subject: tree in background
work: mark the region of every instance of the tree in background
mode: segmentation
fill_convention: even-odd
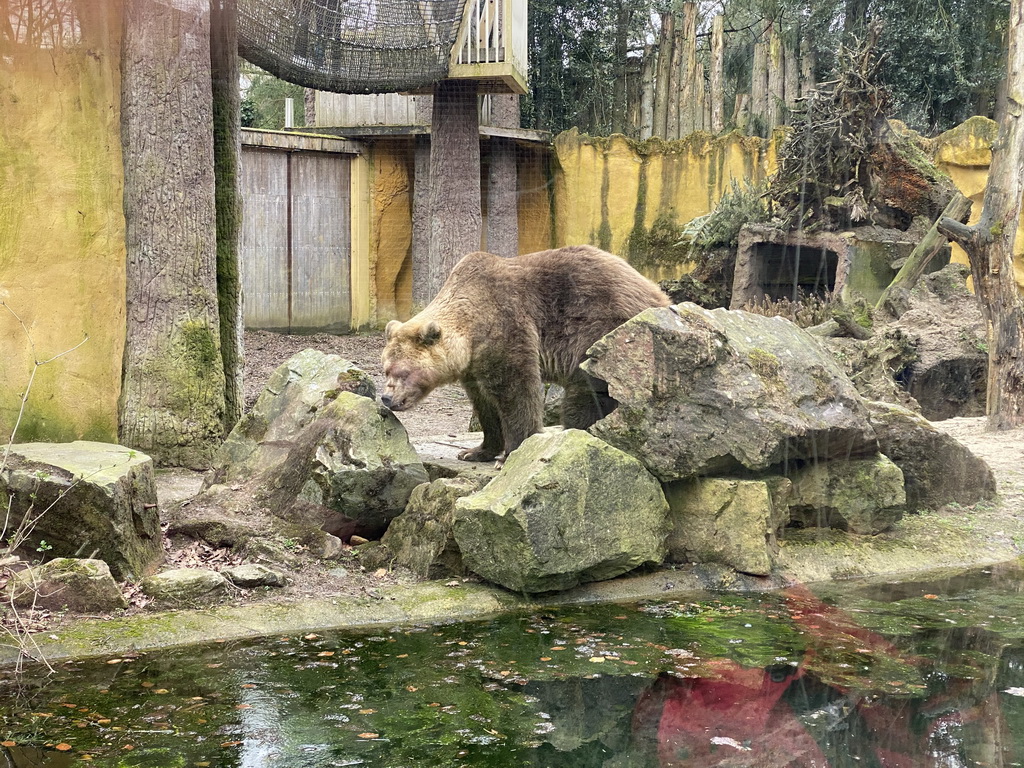
[[[304,109],[304,90],[303,86],[286,82],[248,63],[244,63],[242,69],[243,76],[251,83],[244,91],[241,104],[242,127],[275,130],[282,130],[285,126],[285,106],[287,97],[293,99],[293,118],[295,127],[302,127],[306,125]]]

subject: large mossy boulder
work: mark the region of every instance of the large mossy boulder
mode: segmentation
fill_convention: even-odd
[[[904,476],[907,508],[911,511],[922,509],[935,510],[952,503],[968,506],[996,496],[995,477],[987,464],[954,438],[938,430],[924,417],[898,405],[869,401],[871,421],[879,441],[880,450],[902,470]]]
[[[813,463],[789,476],[793,484],[789,504],[791,521],[803,527],[836,528],[858,534],[876,534],[890,529],[906,510],[906,498],[903,473],[897,465],[880,453],[873,458]]]
[[[229,436],[194,506],[173,525],[178,532],[188,529],[187,515],[214,519],[240,511],[245,504],[267,510],[287,523],[321,530],[345,540],[355,534],[368,538],[379,538],[391,520],[403,511],[413,488],[429,479],[398,418],[373,399],[373,384],[365,374],[337,356],[306,349],[278,367],[249,415],[243,418]]]
[[[777,477],[768,480],[750,480],[731,478],[703,478],[671,483],[664,486],[671,513],[672,529],[668,539],[669,562],[719,563],[748,574],[763,576],[771,574],[779,550],[778,533],[789,520],[788,499],[792,483],[787,478]]]
[[[228,484],[245,480],[284,459],[300,434],[319,416],[321,410],[345,391],[375,399],[375,387],[369,376],[350,362],[336,355],[326,354],[314,349],[307,349],[298,353],[277,368],[269,379],[253,408],[240,419],[227,438],[215,458],[213,469],[204,481],[205,488],[217,483]]]
[[[381,539],[382,554],[390,564],[406,567],[421,578],[432,579],[463,575],[465,571],[460,550],[454,536],[456,501],[474,493],[486,484],[487,478],[474,476],[440,479],[419,485],[414,489],[404,512],[393,520]]]
[[[863,400],[819,340],[785,319],[723,309],[707,310],[691,303],[647,310],[592,345],[583,367],[592,375],[608,383],[610,395],[620,404],[614,411],[591,427],[592,433],[641,460],[663,483],[697,476],[730,474],[740,470],[762,471],[786,462],[873,455],[878,448]]]
[[[116,580],[136,580],[151,572],[164,558],[153,463],[147,455],[119,445],[86,441],[68,443],[30,443],[11,446],[5,469],[0,474],[0,510],[11,510],[5,528],[6,536],[18,538],[25,531],[24,544],[26,548],[44,552],[47,557],[86,557],[105,561]]]
[[[457,500],[454,535],[467,568],[484,578],[516,592],[536,593],[568,589],[581,583],[609,579],[648,563],[659,563],[665,558],[668,527],[668,507],[660,484],[637,460],[579,429],[533,435],[509,456],[499,476],[478,492]]]

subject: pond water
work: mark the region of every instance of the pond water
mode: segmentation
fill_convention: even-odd
[[[594,767],[687,766],[1024,766],[1024,571],[1009,565],[965,574],[901,583],[854,583],[764,595],[717,595],[691,599],[562,609],[479,622],[359,633],[311,633],[71,664],[50,675],[39,669],[0,680],[0,766],[289,766],[495,766]]]

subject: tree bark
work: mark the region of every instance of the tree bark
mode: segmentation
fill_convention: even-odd
[[[242,369],[243,363],[244,318],[239,249],[242,212],[238,184],[240,149],[240,103],[236,0],[211,0],[211,55],[216,205],[217,292],[219,312],[221,355],[225,377],[225,399],[224,426],[226,434],[242,416],[244,401]]]
[[[119,412],[120,442],[149,454],[160,464],[205,468],[224,435],[225,383],[219,330],[210,35],[209,0],[179,0],[172,5],[158,0],[135,0],[125,5],[122,75],[122,130],[127,266],[127,334]]]
[[[698,83],[697,78],[696,33],[696,14],[697,10],[695,2],[684,2],[682,9],[682,26],[680,38],[680,77],[679,136],[685,136],[701,128],[701,116],[703,105],[697,91],[698,85],[703,86],[702,82]]]
[[[654,79],[655,65],[654,46],[646,45],[644,49],[641,82],[640,117],[639,136],[642,141],[652,136],[654,117]]]
[[[613,60],[617,71],[612,87],[612,119],[611,124],[613,133],[626,133],[627,97],[626,85],[627,81],[628,41],[629,24],[632,16],[631,5],[627,0],[619,0],[616,10],[616,18]]]
[[[513,139],[501,137],[491,137],[488,180],[486,242],[488,252],[509,257],[518,255],[518,198],[516,145]],[[519,128],[520,122],[519,95],[492,95],[492,126],[505,128]]]
[[[982,214],[977,224],[968,227],[951,218],[942,218],[938,230],[962,246],[969,256],[975,291],[989,325],[988,422],[990,429],[1002,430],[1024,425],[1024,306],[1014,277],[1013,250],[1019,222],[1024,171],[1024,128],[1021,124],[1024,112],[1024,0],[1013,0],[1010,10],[1008,72],[1008,108],[1002,117],[999,134],[993,149]]]
[[[670,13],[661,13],[661,30],[659,35],[657,69],[655,79],[655,95],[653,112],[654,116],[652,130],[654,136],[667,137],[669,90],[669,83],[674,35],[674,16]]]
[[[920,241],[890,284],[883,292],[876,303],[876,308],[884,309],[891,295],[898,290],[909,290],[914,287],[935,255],[947,242],[947,238],[939,230],[941,219],[948,218],[960,222],[964,221],[971,211],[972,204],[970,200],[957,191],[939,218]]]
[[[768,35],[768,80],[766,106],[766,122],[769,132],[783,123],[783,109],[785,102],[785,64],[782,40],[774,24],[771,25]]]
[[[430,172],[430,204],[429,282],[431,298],[436,294],[457,262],[467,253],[479,250],[481,241],[481,185],[480,150],[476,84],[469,80],[445,80],[435,86],[431,135]]]
[[[711,45],[710,102],[710,129],[712,133],[719,134],[724,130],[724,17],[718,14],[714,19],[712,28]]]
[[[667,117],[665,137],[669,139],[678,139],[680,135],[680,111],[682,100],[680,91],[681,85],[684,81],[682,77],[683,58],[682,56],[684,43],[681,26],[677,24],[673,13],[673,30],[669,71],[667,105]]]
[[[768,58],[766,36],[763,31],[754,46],[751,74],[750,120],[758,130],[764,129],[766,122],[768,91]]]

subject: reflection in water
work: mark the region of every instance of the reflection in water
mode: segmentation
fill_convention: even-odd
[[[799,589],[766,596],[723,595],[699,601],[588,607],[470,624],[396,629],[379,635],[310,634],[70,666],[51,679],[32,678],[0,688],[0,768],[86,764],[116,766],[595,766],[621,768],[668,766],[1011,766],[1024,761],[1024,635],[1017,568],[936,582]]]

